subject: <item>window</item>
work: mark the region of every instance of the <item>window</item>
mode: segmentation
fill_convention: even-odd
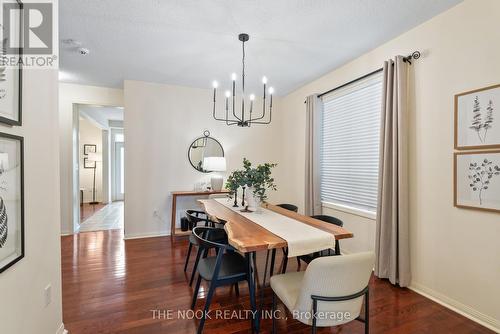
[[[124,134],[122,133],[115,133],[115,142],[124,142]]]
[[[382,73],[380,72],[323,96],[322,100],[324,105],[321,153],[321,199],[324,204],[330,204],[373,214],[376,210],[378,189],[379,143],[381,105],[382,101]]]

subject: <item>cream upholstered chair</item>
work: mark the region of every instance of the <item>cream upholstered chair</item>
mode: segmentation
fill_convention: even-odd
[[[282,301],[292,314],[294,318],[305,324],[312,326],[312,333],[316,333],[316,328],[340,325],[356,319],[365,322],[365,333],[369,333],[369,302],[368,285],[374,263],[374,252],[365,252],[341,256],[321,257],[313,260],[305,271],[288,273],[271,277],[270,283],[273,291],[273,312],[276,308],[276,296]],[[365,311],[364,320],[359,317],[364,295],[365,299]],[[273,316],[273,333],[275,333],[276,324]]]

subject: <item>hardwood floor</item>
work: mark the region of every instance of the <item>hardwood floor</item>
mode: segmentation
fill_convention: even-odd
[[[179,319],[176,311],[189,309],[193,289],[188,284],[191,267],[184,274],[183,267],[187,249],[187,240],[162,237],[123,241],[122,230],[87,232],[62,238],[63,321],[70,334],[96,333],[148,333],[195,333],[198,321]],[[383,280],[372,278],[370,283],[371,333],[451,333],[456,334],[493,332],[409,290],[396,288]],[[248,289],[241,283],[239,298],[230,288],[221,288],[216,291],[210,310],[237,311],[249,309]],[[220,334],[225,333],[251,333],[249,320],[227,320],[211,319],[206,322],[204,333]],[[310,328],[293,319],[288,314],[288,320],[283,319],[278,322],[278,333],[310,333]],[[364,333],[363,324],[354,321],[343,326],[319,329],[318,333]],[[261,324],[262,333],[270,333],[271,321],[266,318]],[[202,308],[207,287],[203,285],[196,309]],[[265,291],[265,309],[270,309],[271,293],[268,287]],[[264,267],[265,253],[257,254],[259,269]],[[296,270],[296,261],[289,261],[289,271]],[[152,310],[161,310],[161,314],[155,311],[156,320]],[[173,319],[163,319],[172,316]]]
[[[124,225],[124,201],[117,201],[101,206],[96,212],[83,221],[80,225],[79,232],[97,231],[101,230],[122,229]]]
[[[83,203],[80,207],[80,222],[83,222],[95,213],[104,207],[106,204],[101,203],[95,204]]]

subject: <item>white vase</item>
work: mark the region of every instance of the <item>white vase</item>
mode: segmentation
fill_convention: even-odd
[[[254,188],[252,187],[247,187],[245,190],[245,195],[246,205],[251,208],[254,208],[256,204],[254,194],[253,195]]]
[[[245,196],[246,202],[250,209],[257,212],[261,212],[261,201],[259,197],[255,195],[254,194],[254,187],[248,187],[245,192]]]

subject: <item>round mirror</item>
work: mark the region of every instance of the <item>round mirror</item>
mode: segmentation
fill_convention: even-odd
[[[203,169],[203,164],[204,158],[209,157],[224,157],[224,151],[222,146],[217,140],[210,136],[210,132],[205,130],[203,138],[202,136],[194,140],[191,144],[188,151],[188,157],[191,164],[195,169],[201,172],[207,173],[210,172]]]

